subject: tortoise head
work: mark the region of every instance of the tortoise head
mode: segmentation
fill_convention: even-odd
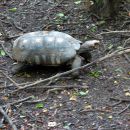
[[[90,51],[91,51],[98,48],[100,44],[100,41],[98,40],[91,40],[87,41],[81,45],[80,50],[79,48],[78,54],[84,58],[87,63],[90,62],[92,57]]]
[[[100,44],[100,41],[98,40],[91,40],[84,42],[81,46],[79,52],[80,53],[86,52],[87,51],[91,51],[98,48]]]

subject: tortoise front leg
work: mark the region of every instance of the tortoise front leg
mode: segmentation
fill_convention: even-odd
[[[82,61],[81,57],[77,55],[74,59],[72,63],[71,68],[74,69],[80,67],[82,65]],[[79,70],[77,70],[73,72],[72,75],[74,78],[78,77],[79,75]]]

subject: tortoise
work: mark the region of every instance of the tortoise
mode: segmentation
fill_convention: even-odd
[[[84,59],[90,59],[91,57],[90,51],[94,49],[99,43],[99,40],[93,40],[87,41],[84,43],[81,42],[81,41],[74,38],[68,34],[62,32],[56,31],[38,31],[34,32],[26,33],[16,39],[13,44],[12,55],[13,59],[17,61],[19,63],[14,67],[13,71],[16,72],[17,72],[22,69],[22,67],[26,64],[35,65],[54,66],[58,66],[63,64],[70,65],[72,69],[79,67],[82,65]],[[74,75],[78,75],[79,73],[79,71],[77,71],[72,74]]]

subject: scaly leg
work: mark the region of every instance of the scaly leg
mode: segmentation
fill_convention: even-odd
[[[82,65],[82,61],[81,57],[77,55],[73,61],[72,64],[71,68],[74,69],[80,67]],[[72,74],[74,78],[78,77],[79,75],[79,70],[77,70],[72,73]]]

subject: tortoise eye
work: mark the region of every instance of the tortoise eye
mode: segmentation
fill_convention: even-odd
[[[25,49],[25,45],[21,45],[21,47],[20,47],[22,50]]]

